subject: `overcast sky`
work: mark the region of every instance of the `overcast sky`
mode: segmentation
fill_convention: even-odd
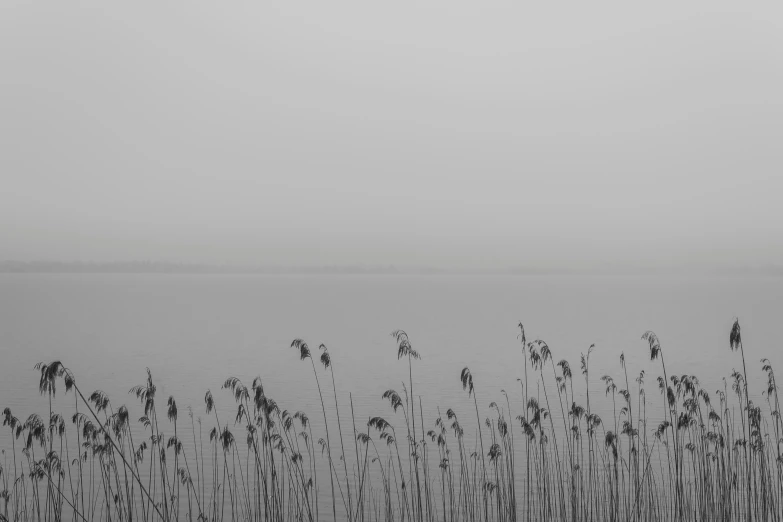
[[[680,263],[783,264],[783,4],[734,2],[578,2],[567,7],[557,2],[245,2],[80,2],[3,0],[0,13],[0,260],[140,260],[273,265],[378,264],[498,269],[511,266]]]

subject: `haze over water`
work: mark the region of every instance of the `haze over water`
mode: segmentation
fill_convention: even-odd
[[[183,501],[191,520],[304,520],[365,521],[365,509],[376,511],[375,519],[439,522],[438,480],[443,521],[464,520],[490,522],[515,522],[517,514],[575,520],[781,519],[780,410],[771,411],[762,356],[780,371],[779,325],[783,312],[783,103],[783,6],[780,2],[530,3],[447,1],[384,4],[345,0],[325,2],[151,3],[5,1],[0,8],[0,408],[6,408],[0,442],[2,516],[20,522],[41,521],[39,486],[44,485],[44,521],[71,519],[62,502],[91,519],[158,521],[184,520]],[[72,416],[75,398],[59,380],[52,417],[34,364],[62,360],[84,394],[103,389],[111,407],[94,394],[97,416]],[[220,387],[231,377],[263,384],[245,404]],[[390,331],[404,329],[422,360],[400,361]],[[150,421],[130,388],[146,381],[158,389]],[[543,345],[521,345],[519,322],[528,341],[545,340],[554,357],[545,368],[525,365]],[[17,271],[179,271],[202,274],[6,273]],[[340,510],[332,481],[341,468],[348,499]],[[664,358],[671,386],[669,409],[658,387]],[[742,366],[747,363],[746,395],[736,373],[735,394],[725,379]],[[338,275],[345,266],[382,267],[378,274]],[[291,342],[298,337],[308,342],[313,359],[303,362]],[[318,364],[320,343],[329,347],[332,372]],[[593,347],[586,386],[579,358]],[[17,416],[26,447],[10,436]],[[217,408],[207,418],[206,390],[213,392]],[[472,398],[459,380],[469,367]],[[659,338],[664,357],[650,362]],[[557,393],[555,374],[570,386]],[[524,450],[525,474],[514,471]],[[601,380],[613,376],[617,394]],[[183,420],[193,439],[182,441]],[[524,405],[520,384],[533,400]]]
[[[660,417],[660,400],[654,378],[661,374],[659,362],[650,363],[642,333],[650,328],[659,335],[670,374],[695,374],[712,394],[741,362],[738,353],[729,350],[728,333],[734,316],[741,317],[751,392],[758,400],[767,380],[757,360],[767,356],[775,368],[783,364],[778,338],[778,322],[783,313],[783,279],[770,277],[432,276],[322,276],[5,274],[0,276],[0,398],[19,418],[44,411],[47,399],[38,395],[38,375],[32,365],[59,359],[72,370],[86,393],[99,388],[108,393],[115,407],[127,403],[134,419],[143,411],[127,390],[145,380],[145,367],[150,367],[162,398],[174,395],[182,410],[191,405],[197,416],[203,415],[203,394],[211,388],[219,407],[231,418],[236,410],[231,395],[219,389],[226,377],[237,376],[248,384],[260,375],[267,393],[288,411],[304,410],[317,423],[320,404],[309,364],[303,363],[289,343],[301,336],[315,353],[320,342],[327,344],[332,357],[340,401],[347,405],[352,394],[359,427],[369,415],[394,416],[380,394],[407,381],[407,364],[397,360],[396,346],[389,334],[393,329],[404,328],[422,359],[413,364],[414,394],[422,397],[427,422],[434,421],[436,408],[460,411],[471,406],[459,381],[459,371],[467,365],[473,373],[480,406],[485,409],[491,401],[505,402],[501,390],[509,392],[512,410],[521,410],[517,378],[525,376],[516,323],[523,321],[528,341],[540,338],[549,344],[555,360],[567,359],[574,370],[576,391],[584,389],[578,372],[579,354],[596,344],[591,360],[591,394],[595,394],[594,409],[609,407],[599,376],[607,374],[621,380],[620,353],[624,351],[631,381],[644,369],[651,419]],[[57,393],[64,408],[70,404],[61,387]],[[530,375],[531,388],[539,377]],[[8,441],[2,431],[0,444]]]

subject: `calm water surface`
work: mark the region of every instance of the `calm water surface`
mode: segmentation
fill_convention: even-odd
[[[723,388],[722,378],[743,365],[739,355],[729,350],[728,333],[735,315],[741,318],[752,398],[767,407],[761,393],[767,385],[758,360],[765,356],[779,369],[783,361],[777,326],[783,314],[783,279],[776,278],[406,276],[15,275],[1,275],[0,288],[0,408],[9,407],[22,422],[33,412],[46,418],[48,399],[39,395],[36,362],[60,360],[73,371],[84,394],[100,389],[109,395],[114,409],[127,403],[131,419],[138,419],[144,411],[127,390],[145,381],[148,366],[158,387],[157,404],[162,431],[170,437],[174,429],[165,419],[165,400],[173,394],[187,428],[186,407],[204,421],[203,434],[213,428],[213,417],[205,418],[203,397],[207,389],[213,390],[223,424],[228,426],[236,411],[232,395],[220,387],[227,377],[237,376],[248,385],[260,375],[267,394],[289,411],[304,410],[310,418],[316,440],[324,433],[317,390],[309,362],[301,362],[290,341],[299,336],[307,341],[316,355],[319,343],[325,343],[331,352],[346,442],[351,442],[353,417],[360,433],[370,416],[380,415],[402,427],[401,411],[396,416],[381,396],[386,389],[408,386],[408,365],[398,360],[391,330],[404,328],[422,359],[413,363],[414,396],[423,404],[425,430],[433,429],[438,413],[453,407],[466,431],[467,444],[476,444],[475,411],[458,378],[463,366],[471,369],[482,417],[489,414],[492,400],[507,409],[503,390],[509,395],[512,420],[523,411],[519,380],[525,373],[516,324],[524,322],[528,340],[540,338],[549,344],[556,360],[567,359],[573,370],[577,401],[584,403],[585,383],[579,371],[579,355],[595,343],[590,362],[591,409],[611,424],[612,404],[599,377],[608,373],[624,388],[620,354],[625,353],[631,389],[638,399],[635,377],[644,370],[650,431],[664,418],[655,378],[662,373],[658,362],[649,362],[647,344],[639,338],[648,329],[660,337],[669,374],[696,374],[707,391]],[[330,376],[318,365],[331,431],[336,425]],[[60,385],[53,408],[69,419],[74,398]],[[545,406],[539,373],[529,371],[530,392]],[[7,428],[0,431],[0,447],[8,469],[11,443]],[[557,401],[549,367],[544,375],[550,400]],[[329,473],[324,457],[315,459],[322,480]],[[140,423],[133,424],[134,437],[146,437]],[[211,464],[207,461],[205,486],[211,489]],[[328,495],[322,482],[319,496],[326,510]],[[517,491],[524,491],[524,474],[516,477]],[[243,426],[230,428],[244,441]],[[560,414],[557,402],[551,403],[555,418]]]
[[[413,366],[414,394],[422,397],[425,412],[470,407],[459,381],[460,369],[470,366],[481,405],[501,400],[503,388],[514,398],[524,371],[517,325],[522,320],[529,340],[541,338],[549,344],[556,360],[567,358],[577,375],[579,354],[595,343],[591,360],[591,392],[604,396],[600,375],[608,374],[621,378],[620,353],[625,353],[631,380],[644,369],[649,388],[660,373],[658,363],[650,363],[641,333],[652,328],[660,337],[670,374],[697,374],[707,390],[723,386],[721,379],[742,365],[738,354],[729,351],[728,334],[734,316],[741,317],[751,384],[759,394],[766,381],[758,360],[767,356],[777,368],[783,363],[778,325],[783,315],[783,280],[778,278],[515,276],[305,276],[137,275],[1,275],[0,280],[0,406],[9,406],[19,418],[45,410],[46,400],[38,394],[34,363],[59,359],[72,369],[84,390],[103,389],[117,406],[127,402],[133,416],[141,411],[127,390],[145,379],[145,366],[151,369],[161,397],[176,396],[181,409],[192,406],[196,415],[203,415],[203,393],[210,388],[226,410],[234,400],[219,388],[226,377],[238,376],[248,384],[257,374],[283,409],[304,410],[314,419],[320,410],[311,367],[300,361],[290,342],[300,336],[314,349],[324,342],[331,352],[339,398],[347,404],[351,392],[357,419],[380,414],[393,417],[381,395],[387,388],[399,389],[408,378],[408,366],[397,358],[391,330],[404,328],[423,358]]]

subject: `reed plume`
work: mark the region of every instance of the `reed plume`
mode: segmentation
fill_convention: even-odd
[[[227,420],[209,389],[204,396],[206,418],[196,418],[188,407],[191,433],[179,423],[179,401],[169,395],[161,423],[157,415],[157,387],[148,368],[144,383],[129,389],[136,406],[117,405],[101,390],[84,394],[73,372],[57,361],[35,365],[39,394],[47,399],[44,413],[18,417],[7,407],[2,410],[4,440],[8,441],[0,463],[0,522],[114,521],[119,522],[238,522],[348,521],[353,522],[516,522],[519,515],[531,520],[589,522],[602,520],[644,522],[768,520],[783,522],[783,429],[775,373],[769,359],[761,359],[762,381],[748,375],[739,320],[735,320],[729,332],[730,350],[741,353],[742,371],[733,371],[713,393],[695,374],[667,372],[659,337],[649,331],[642,336],[651,360],[660,362],[660,376],[634,370],[621,352],[618,367],[605,369],[597,380],[591,362],[594,344],[579,358],[581,377],[575,381],[571,364],[565,358],[556,363],[550,345],[542,340],[528,341],[519,324],[524,364],[520,395],[502,391],[495,401],[479,404],[475,376],[467,366],[460,373],[460,385],[468,397],[430,418],[424,413],[421,385],[412,378],[412,362],[420,357],[403,330],[393,332],[398,358],[409,362],[402,388],[388,389],[379,398],[392,410],[392,418],[370,413],[365,424],[351,394],[346,398],[337,392],[333,355],[321,344],[318,368],[305,341],[296,338],[291,344],[302,360],[310,359],[321,403],[324,426],[313,426],[306,411],[287,410],[270,396],[257,376],[248,387],[237,377],[226,378],[221,386],[235,402]],[[329,472],[332,503],[331,516],[318,509],[318,473]],[[329,418],[319,381],[322,370],[331,374],[336,418]],[[648,408],[645,381],[651,379],[661,393],[663,410]],[[337,421],[342,465],[333,460],[329,421]],[[476,429],[464,429],[473,423],[457,413],[472,400]],[[342,429],[340,413],[350,406],[351,433]],[[201,441],[202,421],[208,433],[208,444]],[[515,475],[517,465],[524,465],[525,477]],[[514,446],[522,435],[526,448]],[[604,395],[592,393],[599,382]],[[338,493],[344,509],[337,514]]]

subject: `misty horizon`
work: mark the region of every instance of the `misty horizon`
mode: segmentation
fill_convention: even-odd
[[[210,274],[309,275],[540,275],[671,275],[693,275],[783,276],[783,265],[722,265],[713,263],[649,264],[613,264],[572,266],[553,264],[508,266],[499,268],[441,267],[437,266],[346,264],[325,265],[213,264],[178,262],[140,261],[93,262],[77,261],[26,261],[0,260],[0,273],[127,274]]]
[[[775,372],[783,366],[779,327],[783,306],[783,2],[531,2],[435,0],[424,2],[135,2],[0,1],[0,412],[0,522],[362,522],[705,521],[783,522],[783,418]]]

